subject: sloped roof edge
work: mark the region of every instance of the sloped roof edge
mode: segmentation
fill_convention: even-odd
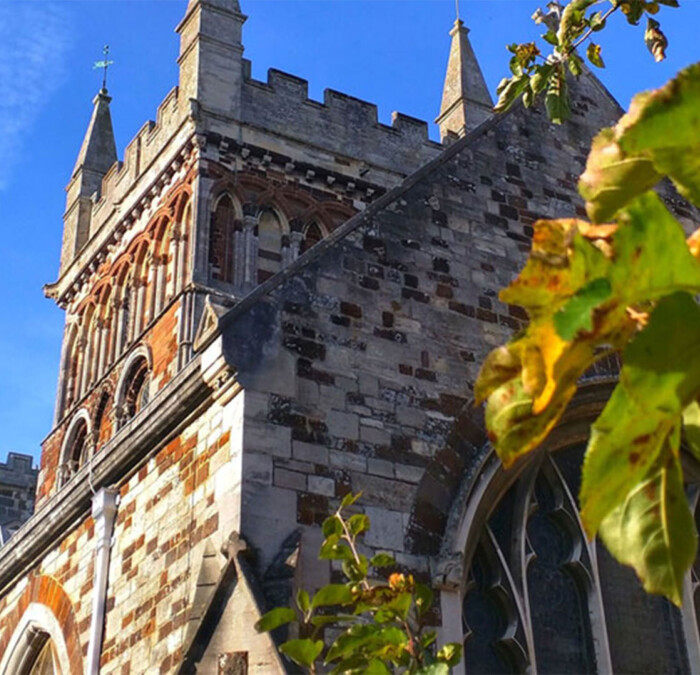
[[[371,204],[363,211],[356,214],[292,263],[259,286],[246,296],[219,319],[217,329],[209,334],[199,346],[200,350],[205,348],[241,315],[307,266],[325,254],[330,249],[362,225],[368,223],[380,212],[389,206],[436,169],[449,161],[462,150],[507,119],[517,110],[522,109],[522,103],[520,102],[503,114],[496,114],[469,133],[445,148],[442,153],[405,178],[400,184],[383,195]],[[600,91],[621,113],[625,112],[618,101],[596,75],[584,63],[584,73]]]
[[[241,315],[297,273],[322,256],[331,248],[361,226],[368,223],[380,212],[396,201],[410,189],[435,170],[450,160],[467,146],[502,122],[521,104],[503,114],[494,116],[466,135],[445,148],[442,153],[408,176],[397,186],[386,193],[373,202],[363,211],[356,214],[292,263],[253,290],[225,314],[219,318],[217,330],[211,332],[199,346],[200,351],[206,347]]]

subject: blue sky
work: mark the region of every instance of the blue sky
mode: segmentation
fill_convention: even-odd
[[[186,0],[0,0],[0,222],[2,226],[0,262],[0,462],[9,450],[39,455],[41,441],[51,429],[63,319],[62,312],[42,296],[42,285],[56,278],[60,248],[64,191],[90,115],[92,99],[101,84],[100,73],[91,70],[105,43],[110,43],[114,64],[109,83],[119,153],[145,121],[154,118],[157,105],[177,81],[178,38],[172,31],[184,13]],[[324,88],[330,87],[379,104],[380,120],[388,123],[393,110],[432,121],[438,111],[449,42],[448,32],[454,19],[454,0],[242,0],[243,11],[250,17],[244,29],[245,56],[253,60],[253,77],[265,80],[267,68],[274,67],[308,79],[311,98],[322,99]],[[599,72],[604,83],[625,106],[635,91],[663,84],[676,70],[700,57],[696,33],[700,22],[700,0],[684,0],[681,10],[663,9],[658,17],[671,42],[668,61],[656,66],[642,43],[643,27],[632,28],[619,18],[601,40],[608,69]],[[492,92],[507,68],[506,43],[527,40],[541,32],[529,18],[538,5],[537,0],[461,0],[461,14],[471,29],[471,38]]]

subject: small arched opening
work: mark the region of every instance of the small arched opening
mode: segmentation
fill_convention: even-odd
[[[235,265],[235,233],[238,223],[233,199],[228,193],[224,193],[217,200],[212,212],[209,236],[209,261],[210,275],[214,279],[233,284]]]

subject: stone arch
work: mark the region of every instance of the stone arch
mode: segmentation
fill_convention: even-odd
[[[69,597],[61,585],[50,576],[32,576],[13,609],[2,622],[4,630],[0,636],[0,675],[16,675],[23,672],[22,668],[31,652],[32,644],[42,633],[50,638],[55,648],[55,653],[62,675],[81,675],[84,671],[82,651],[78,629],[78,621]]]
[[[89,455],[91,447],[91,438],[92,422],[88,409],[82,408],[75,413],[70,422],[64,435],[59,457],[58,480],[59,487],[69,481],[77,472]]]
[[[105,384],[102,388],[96,402],[93,413],[92,432],[92,441],[96,452],[98,452],[104,444],[108,442],[112,435],[113,431],[113,410],[114,406],[113,391],[113,387],[109,384]]]
[[[432,462],[419,488],[409,535],[414,550],[423,550],[434,557],[433,586],[440,591],[443,640],[468,642],[472,667],[483,668],[486,645],[500,655],[502,667],[520,671],[557,664],[562,671],[630,672],[652,657],[630,647],[647,629],[660,623],[667,627],[653,642],[654,663],[665,672],[687,670],[688,658],[694,670],[698,665],[698,630],[692,598],[693,590],[689,575],[686,581],[686,611],[681,615],[668,603],[643,592],[632,571],[617,564],[601,547],[585,538],[578,513],[577,493],[582,455],[590,433],[590,425],[605,406],[617,381],[615,366],[605,375],[594,373],[580,383],[579,390],[557,426],[539,448],[505,470],[488,443],[479,410],[464,408],[441,455]],[[555,627],[564,642],[576,635],[581,648],[544,648],[554,643],[545,636]],[[618,609],[616,588],[623,588],[633,610]],[[700,466],[687,464],[686,478],[695,485],[700,479]],[[566,598],[567,616],[549,604],[553,592],[557,598]],[[575,658],[588,661],[567,670],[560,661]],[[435,537],[423,536],[434,525]],[[629,622],[630,611],[635,617],[633,630]],[[454,672],[464,673],[463,664]],[[627,637],[630,629],[636,637]]]
[[[231,190],[222,190],[212,194],[208,240],[208,253],[209,275],[214,279],[233,284],[237,266],[241,265],[241,223],[243,216],[242,206]]]
[[[78,388],[79,355],[80,349],[80,332],[78,320],[73,319],[69,320],[66,332],[66,338],[64,342],[64,351],[62,357],[60,380],[60,398],[56,418],[56,422],[63,418],[79,397]]]
[[[416,554],[436,556],[450,544],[445,541],[445,532],[452,533],[456,521],[459,517],[455,510],[460,508],[464,495],[468,494],[484,465],[492,454],[485,427],[483,406],[476,407],[469,401],[457,417],[444,446],[429,463],[418,487],[406,537],[406,550]],[[601,392],[609,396],[619,374],[620,362],[616,355],[610,355],[597,362],[582,378],[578,392],[561,421],[560,426],[572,415],[581,415],[585,411],[590,395],[600,398]],[[552,431],[552,438],[560,432]]]
[[[257,240],[255,248],[257,258],[256,263],[257,282],[261,283],[278,272],[290,262],[289,247],[289,236],[290,228],[289,223],[283,211],[273,202],[267,202],[258,208],[255,218],[257,223],[255,230]]]
[[[118,429],[141,408],[133,409],[131,405],[133,402],[128,399],[134,393],[133,389],[136,378],[140,378],[143,374],[144,380],[137,383],[139,390],[142,385],[146,388],[144,392],[146,403],[150,397],[150,374],[152,370],[152,355],[147,345],[140,345],[126,359],[121,371],[115,391],[113,404],[116,408],[117,424]]]

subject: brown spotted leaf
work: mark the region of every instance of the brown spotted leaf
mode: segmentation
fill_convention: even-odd
[[[647,326],[625,350],[619,384],[593,427],[584,463],[580,496],[582,521],[589,536],[595,535],[602,521],[642,481],[657,460],[670,433],[680,425],[682,412],[700,391],[700,309],[690,294],[679,292],[662,299],[652,313]]]
[[[656,184],[664,176],[669,176],[682,194],[696,205],[700,205],[700,64],[695,64],[682,71],[661,89],[636,95],[628,113],[622,117],[616,126],[601,131],[594,141],[585,172],[579,181],[579,192],[585,200],[589,217],[598,223],[612,218],[621,207]]]
[[[622,503],[607,516],[600,527],[600,535],[608,549],[618,561],[635,569],[647,592],[664,595],[679,607],[682,602],[684,578],[695,558],[697,550],[697,536],[694,520],[686,498],[677,445],[672,448],[676,434],[672,434],[661,455],[641,482],[631,490]]]

